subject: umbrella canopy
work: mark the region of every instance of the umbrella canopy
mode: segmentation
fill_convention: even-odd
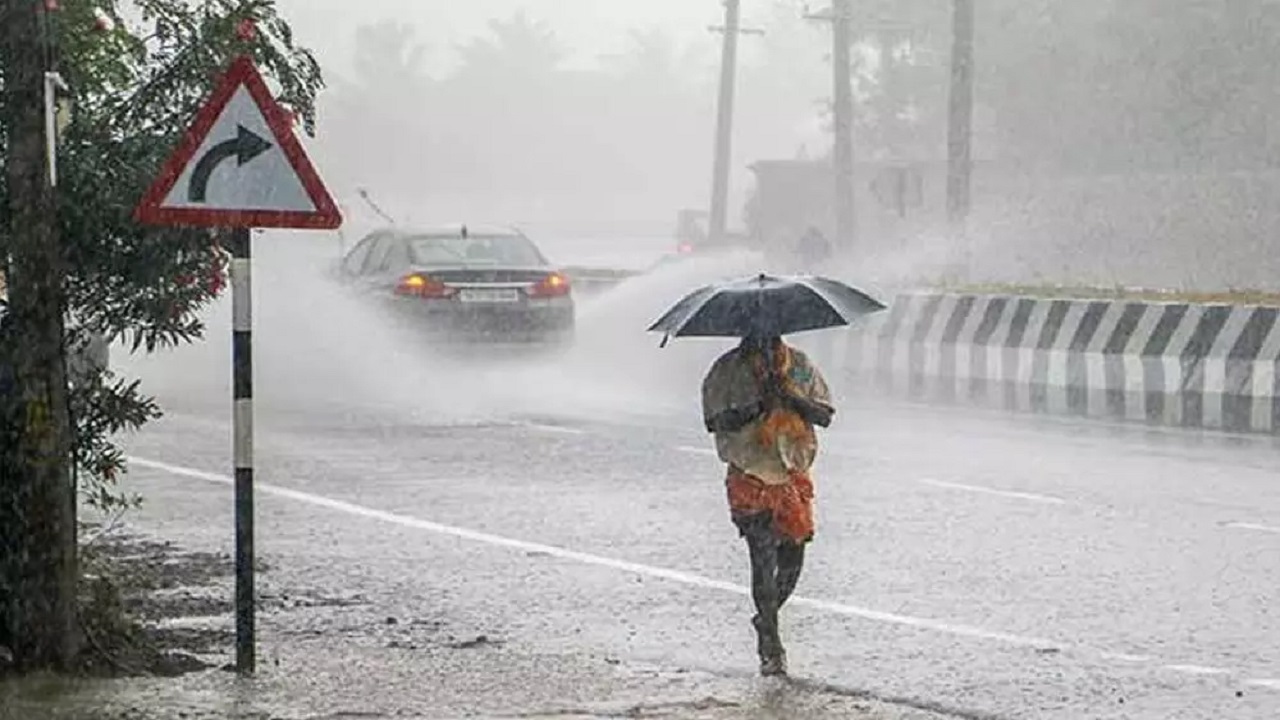
[[[763,274],[754,277],[703,287],[682,299],[648,329],[677,337],[772,337],[813,330],[848,325],[860,317],[883,310],[886,306],[868,295],[841,282],[821,277],[775,277]]]

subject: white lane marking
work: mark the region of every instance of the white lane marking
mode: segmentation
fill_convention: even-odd
[[[557,434],[574,435],[584,435],[588,433],[585,429],[570,427],[541,423],[529,422],[521,422],[518,426],[537,431]]]
[[[1276,534],[1280,534],[1280,527],[1269,526],[1251,523],[1233,522],[1225,524],[1225,527],[1235,529],[1263,532]]]
[[[543,544],[518,540],[388,512],[308,493],[260,482],[254,484],[257,492],[379,521],[434,533],[600,567],[613,569],[637,575],[663,579],[700,588],[717,590],[750,597],[751,588],[686,572],[614,559]],[[792,604],[845,616],[982,640],[996,641],[1017,646],[1041,649],[1056,649],[1064,645],[1048,639],[1017,635],[965,625],[880,611],[842,603],[796,596],[791,599]],[[128,462],[134,465],[182,477],[231,486],[234,480],[226,476],[162,462],[129,456]]]
[[[718,453],[715,449],[711,448],[688,446],[680,446],[675,448],[679,452],[699,455],[710,456],[718,458]]]
[[[1208,676],[1218,676],[1231,674],[1231,670],[1215,667],[1184,664],[1163,665],[1164,669],[1185,674]]]
[[[1059,505],[1066,504],[1065,500],[1050,496],[1028,493],[1001,490],[985,487],[961,484],[929,479],[920,479],[920,483],[940,488],[970,492],[1042,503]]]
[[[1275,690],[1280,690],[1280,679],[1252,679],[1245,681],[1245,684],[1254,687],[1260,687]]]

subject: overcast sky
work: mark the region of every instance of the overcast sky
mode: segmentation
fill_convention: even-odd
[[[717,39],[705,29],[722,18],[723,4],[717,0],[362,0],[279,0],[279,5],[293,23],[301,41],[316,49],[322,63],[340,72],[347,69],[355,27],[389,18],[413,24],[429,44],[446,52],[455,45],[485,31],[485,22],[492,17],[508,17],[523,8],[531,17],[547,21],[568,48],[576,52],[575,62],[588,61],[622,46],[628,28],[662,26],[687,41],[703,38],[713,46]],[[768,3],[761,0],[755,12],[762,15]],[[749,22],[753,13],[749,3],[745,16]],[[447,56],[435,58],[447,61]]]

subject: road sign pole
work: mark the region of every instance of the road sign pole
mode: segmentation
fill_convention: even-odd
[[[230,269],[233,311],[233,437],[235,514],[236,632],[236,669],[242,675],[253,674],[256,665],[254,547],[252,325],[251,229],[237,228],[232,231],[230,246],[232,257]]]
[[[233,335],[233,455],[234,459],[236,671],[248,676],[256,670],[256,623],[254,507],[251,246],[252,228],[339,229],[342,215],[294,133],[291,117],[283,111],[249,55],[234,60],[196,115],[189,129],[137,206],[134,217],[141,223],[164,226],[215,228],[230,234]],[[250,102],[232,102],[236,96],[247,97]]]

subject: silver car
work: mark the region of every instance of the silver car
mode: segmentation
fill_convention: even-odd
[[[385,229],[368,234],[343,257],[338,271],[341,280],[383,304],[394,319],[438,340],[473,342],[562,343],[571,339],[575,325],[575,305],[570,278],[553,266],[527,236],[512,228],[457,225],[422,229]]]

